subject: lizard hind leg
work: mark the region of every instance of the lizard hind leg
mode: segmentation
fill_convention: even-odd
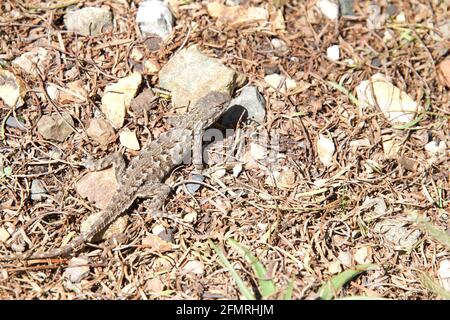
[[[172,220],[176,223],[178,223],[190,228],[192,227],[186,224],[178,218],[169,213],[162,210],[161,209],[165,201],[171,190],[171,189],[167,184],[161,183],[151,183],[143,185],[137,193],[138,198],[146,199],[145,204],[153,218],[167,218]]]

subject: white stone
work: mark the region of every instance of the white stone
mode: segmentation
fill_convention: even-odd
[[[184,273],[191,273],[200,275],[204,274],[204,264],[200,261],[192,260],[194,261],[188,261],[184,267],[182,269]]]
[[[332,163],[333,155],[335,151],[335,146],[332,140],[325,137],[325,136],[321,135],[320,136],[317,142],[317,150],[320,161],[326,166],[330,166]]]
[[[7,106],[12,107],[18,107],[24,104],[23,96],[24,97],[26,92],[24,83],[12,73],[7,70],[0,69],[0,99],[2,99]]]
[[[69,267],[65,270],[64,274],[66,278],[68,278],[71,283],[78,283],[84,278],[88,276],[90,271],[89,262],[89,258],[85,257],[73,257],[69,262]]]
[[[101,110],[116,129],[122,127],[127,109],[130,105],[132,99],[133,99],[142,80],[142,76],[138,73],[134,73],[121,79],[117,82],[110,85],[106,86],[104,94],[102,98],[102,105]]]
[[[422,107],[415,102],[408,94],[402,91],[388,81],[386,77],[382,74],[379,73],[372,76],[370,80],[362,81],[356,88],[357,96],[360,102],[360,106],[363,110],[370,107],[375,108],[379,107],[384,115],[392,124],[401,123],[407,123],[413,120],[418,112],[422,111]]]
[[[445,290],[450,292],[450,260],[448,259],[440,262],[440,266],[438,272],[438,276],[442,286]]]
[[[338,4],[332,1],[326,0],[318,0],[316,4],[322,13],[324,15],[328,18],[332,20],[337,20],[339,16],[339,8]]]
[[[401,23],[407,22],[406,21],[406,17],[404,12],[400,12],[396,17],[396,22]]]
[[[275,89],[279,88],[279,87],[283,80],[283,78],[281,75],[274,73],[275,74],[271,74],[264,77],[265,82],[270,86]]]
[[[157,0],[149,0],[141,3],[136,16],[136,20],[142,33],[155,34],[159,36],[163,39],[166,39],[170,34],[173,28],[174,22],[174,18],[168,6],[164,2]]]
[[[334,45],[327,48],[327,57],[332,60],[334,61],[338,61],[340,58],[340,46],[338,45]]]
[[[425,146],[425,150],[432,156],[444,156],[446,153],[447,146],[445,141],[441,140],[438,144],[434,141],[432,141],[426,144]]]
[[[30,51],[23,54],[12,62],[12,66],[13,65],[20,68],[24,71],[29,74],[38,75],[38,69],[43,73],[50,62],[51,62],[52,58],[48,51],[41,47],[36,47]]]
[[[128,130],[123,130],[119,135],[119,140],[122,145],[129,149],[134,150],[136,151],[140,149],[139,141],[138,140],[135,133]]]

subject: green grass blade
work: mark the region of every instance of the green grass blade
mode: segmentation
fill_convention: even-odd
[[[255,300],[255,297],[249,288],[245,285],[243,281],[237,272],[229,261],[225,256],[221,249],[216,245],[215,245],[213,241],[209,240],[210,243],[217,255],[218,255],[219,259],[225,267],[230,273],[235,281],[242,295],[248,300]]]
[[[429,290],[437,296],[445,299],[449,299],[450,301],[450,292],[447,291],[443,288],[437,283],[429,276],[423,272],[419,270],[419,279],[423,286]]]
[[[268,297],[276,292],[276,288],[275,283],[271,280],[266,278],[268,274],[262,263],[258,259],[258,258],[253,255],[249,249],[235,241],[233,238],[228,238],[227,241],[230,245],[240,252],[244,257],[251,265],[254,272],[258,279],[259,289],[262,297]]]
[[[363,265],[358,265],[353,269],[349,269],[342,272],[333,277],[328,281],[319,289],[318,294],[322,299],[327,300],[333,299],[340,289],[349,281],[355,277],[363,272],[377,267],[377,265],[373,264],[365,264]]]
[[[351,92],[341,85],[335,82],[331,81],[327,81],[327,84],[333,88],[337,90],[346,95],[349,99],[354,105],[359,106],[359,101]]]
[[[283,300],[292,300],[292,295],[294,287],[294,281],[292,280],[290,280],[285,292],[283,296]]]
[[[422,218],[419,218],[418,224],[418,228],[424,232],[425,232],[433,238],[449,249],[450,249],[450,234],[443,230],[437,229],[434,225]]]
[[[427,110],[428,111],[431,104],[431,100],[428,93],[426,94],[425,103],[425,110],[414,119],[409,122],[405,124],[399,125],[394,125],[393,128],[401,130],[407,129],[414,126],[424,119],[427,114]]]

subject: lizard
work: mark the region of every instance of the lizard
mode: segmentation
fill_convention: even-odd
[[[0,261],[41,259],[45,259],[69,255],[75,251],[79,250],[96,235],[112,223],[118,216],[127,211],[137,199],[150,199],[149,207],[156,212],[161,208],[170,192],[170,187],[164,181],[174,168],[188,161],[192,153],[192,162],[196,169],[201,169],[202,163],[202,139],[204,131],[216,121],[226,110],[231,97],[227,94],[213,91],[198,100],[188,112],[176,118],[173,122],[174,126],[143,147],[137,156],[132,159],[126,169],[123,158],[116,153],[106,157],[97,170],[112,165],[117,159],[121,159],[115,167],[118,182],[119,186],[107,207],[100,214],[90,227],[66,245],[46,252],[39,253],[19,254],[0,257]],[[84,166],[92,168],[96,166],[88,160]]]

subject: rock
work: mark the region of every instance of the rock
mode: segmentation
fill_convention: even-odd
[[[0,227],[0,243],[2,242],[6,242],[10,237],[11,236],[7,230],[3,227]]]
[[[432,33],[434,34],[432,36],[435,41],[442,41],[447,40],[447,42],[450,38],[450,21],[449,19],[445,19],[442,21],[436,26],[440,33],[438,36],[436,33]]]
[[[99,241],[112,239],[116,236],[124,233],[128,225],[128,215],[121,215],[116,219],[104,230],[95,235],[92,241],[95,242],[99,242]],[[89,231],[91,227],[98,219],[102,214],[101,210],[89,216],[81,223],[80,228],[80,233],[85,233]]]
[[[172,228],[168,229],[166,229],[162,231],[157,234],[162,240],[167,242],[170,243],[174,243],[174,233]]]
[[[208,14],[212,17],[217,19],[218,24],[234,26],[246,23],[257,22],[262,25],[266,24],[269,18],[269,14],[267,10],[263,8],[257,7],[232,6],[232,7],[223,5],[223,4],[216,2],[211,2],[207,4]]]
[[[382,197],[378,197],[374,198],[367,196],[364,200],[364,201],[359,209],[361,210],[365,210],[369,209],[373,207],[373,211],[375,215],[380,216],[385,214],[387,209],[386,203]]]
[[[114,129],[108,121],[101,119],[92,119],[89,124],[89,126],[86,131],[87,135],[92,139],[98,143],[103,146],[108,144],[114,140],[115,134]]]
[[[224,168],[218,168],[213,172],[211,173],[211,177],[212,177],[219,180],[223,178],[226,174],[226,169]]]
[[[284,30],[286,29],[286,25],[282,9],[277,9],[276,6],[273,6],[269,14],[270,18],[270,24],[273,30]]]
[[[333,20],[337,20],[339,16],[339,5],[335,1],[325,0],[318,0],[316,4],[324,16],[325,16],[329,19]]]
[[[17,128],[22,130],[26,130],[26,128],[25,124],[21,121],[17,119],[13,116],[12,115],[8,117],[6,121],[6,126],[13,128]]]
[[[135,47],[131,50],[130,54],[130,58],[134,60],[135,61],[140,61],[144,58],[144,54],[141,49]]]
[[[228,6],[235,6],[239,5],[244,1],[242,0],[226,0],[225,4]]]
[[[265,104],[265,100],[263,96],[258,91],[257,87],[253,86],[248,86],[243,88],[239,96],[231,100],[229,107],[227,111],[221,118],[219,122],[227,127],[231,127],[235,125],[239,120],[242,116],[243,121],[248,118],[255,121],[260,124],[264,123],[265,114],[266,116]]]
[[[47,93],[50,99],[54,101],[60,100],[59,99],[60,94],[58,88],[53,85],[47,85],[46,88]]]
[[[422,233],[418,230],[411,230],[406,227],[407,223],[392,219],[386,219],[379,222],[374,225],[373,230],[375,233],[379,233],[387,242],[392,244],[396,250],[403,250],[410,251],[418,241]]]
[[[328,266],[328,270],[330,273],[331,274],[337,274],[341,272],[342,270],[342,268],[339,260],[338,260],[331,262]]]
[[[242,162],[243,162],[245,167],[248,168],[259,168],[259,166],[258,162],[263,160],[267,158],[268,154],[268,152],[267,148],[256,143],[252,142],[251,141],[249,148],[245,153],[242,158]]]
[[[147,236],[142,240],[142,246],[145,248],[149,248],[160,253],[162,253],[173,250],[172,249],[172,244],[163,240],[158,236],[156,235],[151,234]]]
[[[295,171],[291,168],[289,167],[285,167],[287,168],[284,168],[280,171],[274,171],[271,176],[268,176],[265,182],[267,184],[271,186],[276,187],[283,189],[292,189],[295,185],[296,179],[296,175]]]
[[[284,41],[277,38],[272,38],[271,41],[271,43],[274,49],[277,53],[282,55],[282,54],[286,53],[289,49],[287,45]]]
[[[188,274],[186,273],[191,273],[199,275],[203,275],[205,270],[204,269],[204,264],[200,261],[192,260],[194,261],[188,261],[184,266],[182,269],[183,273]]]
[[[82,80],[78,80],[71,82],[67,83],[67,88],[62,88],[59,94],[59,101],[61,104],[74,103],[72,102],[78,103],[82,103],[86,102],[88,97],[88,93]]]
[[[417,104],[409,95],[399,89],[389,82],[383,74],[378,73],[372,76],[370,80],[362,81],[356,88],[357,96],[360,102],[361,109],[364,109],[369,107],[375,109],[379,107],[384,115],[392,124],[401,123],[407,123],[413,120],[418,112],[422,111],[422,107]]]
[[[445,259],[447,260],[442,260],[439,264],[438,277],[442,286],[445,290],[450,292],[450,259]]]
[[[156,97],[151,88],[146,88],[132,100],[130,105],[130,109],[134,112],[141,115],[149,111],[153,105],[153,101],[157,98]]]
[[[191,194],[194,194],[201,186],[201,184],[197,183],[186,183],[186,187],[187,191]],[[192,176],[192,180],[203,182],[205,178],[203,175],[197,174],[193,174]]]
[[[47,194],[47,192],[43,184],[40,180],[36,179],[35,178],[32,182],[30,190],[30,198],[35,201],[41,201],[45,199]]]
[[[338,260],[339,260],[341,264],[348,268],[352,266],[352,255],[348,252],[340,251],[338,256]]]
[[[442,141],[432,141],[426,144],[425,146],[425,150],[429,155],[431,158],[435,157],[437,158],[442,157],[446,155],[446,152],[447,146],[445,141],[441,140]]]
[[[90,269],[89,265],[90,261],[88,257],[73,257],[69,262],[69,267],[65,270],[64,275],[71,283],[78,283],[89,275]]]
[[[159,74],[159,86],[172,92],[172,104],[176,109],[196,104],[197,100],[213,91],[221,92],[231,95],[236,85],[237,72],[223,65],[219,60],[208,57],[200,51],[196,45],[190,47],[182,50],[172,58],[161,70]]]
[[[130,131],[126,129],[119,133],[119,140],[122,145],[127,148],[135,151],[140,150],[140,145],[135,133]]]
[[[289,78],[285,78],[285,77],[278,74],[271,74],[264,77],[265,82],[270,86],[269,92],[271,91],[278,90],[282,93],[290,92],[295,90],[298,86],[294,79]]]
[[[158,235],[163,232],[166,232],[166,228],[163,226],[159,224],[156,224],[152,229],[152,234],[157,235]]]
[[[22,106],[24,103],[23,97],[24,99],[26,92],[25,85],[22,80],[18,78],[12,73],[7,70],[0,69],[0,97],[4,102],[8,106],[13,108]]]
[[[406,17],[404,12],[400,12],[396,17],[395,19],[397,23],[405,23],[406,21]]]
[[[232,171],[233,171],[233,175],[236,179],[242,171],[243,169],[242,163],[238,162],[233,168]]]
[[[450,59],[446,59],[439,63],[437,70],[438,72],[438,78],[441,84],[450,88]]]
[[[105,209],[111,201],[114,194],[118,187],[118,183],[116,179],[115,170],[113,167],[107,169],[93,172],[89,172],[80,179],[76,184],[76,190],[82,197],[87,198],[89,202],[93,204],[98,208]]]
[[[330,166],[333,162],[333,155],[335,151],[335,146],[332,140],[325,137],[326,136],[320,135],[316,145],[319,158],[322,163],[326,166]]]
[[[339,0],[339,4],[340,10],[342,16],[355,16],[353,8],[354,0]]]
[[[349,146],[353,149],[351,150],[356,150],[360,147],[370,147],[371,145],[370,140],[366,138],[361,139],[355,140],[350,141]]]
[[[372,261],[371,257],[372,253],[372,248],[368,246],[364,246],[356,250],[355,254],[354,255],[354,260],[359,264],[364,264],[371,263]]]
[[[158,62],[154,60],[146,60],[144,63],[144,72],[151,75],[156,74],[160,71],[161,68]]]
[[[171,33],[173,28],[174,22],[174,18],[168,6],[164,2],[157,0],[147,0],[140,3],[136,17],[136,21],[138,24],[140,29],[143,34],[155,34],[162,38],[162,39],[166,39]]]
[[[332,60],[334,61],[338,61],[340,58],[340,46],[338,45],[334,45],[327,48],[327,57]]]
[[[62,117],[57,113],[50,115],[43,115],[40,119],[37,124],[37,129],[40,134],[46,139],[55,141],[62,142],[73,132],[74,123],[71,115],[67,112],[62,112]]]
[[[138,73],[135,72],[130,75],[121,79],[117,82],[110,85],[106,86],[104,94],[102,98],[102,105],[101,110],[111,122],[113,126],[117,129],[123,126],[126,110],[130,105],[131,101],[134,97],[142,81],[142,76]]]
[[[386,29],[383,34],[383,41],[387,43],[388,42],[394,39],[395,39],[395,35],[394,31],[390,29]]]
[[[112,26],[112,14],[110,10],[105,8],[86,7],[81,9],[70,11],[64,15],[64,24],[66,29],[84,36],[95,36],[101,34]]]
[[[279,89],[281,86],[283,81],[283,77],[281,75],[274,73],[275,74],[271,74],[264,77],[265,82],[271,87],[275,89]]]
[[[183,216],[183,221],[187,223],[192,223],[196,221],[198,216],[197,212],[190,212],[192,213],[188,213]]]
[[[399,153],[401,146],[401,141],[398,137],[384,134],[383,136],[382,134],[382,143],[384,154],[389,157],[395,156]]]
[[[385,14],[381,14],[381,9],[378,5],[374,4],[372,4],[368,6],[368,17],[366,22],[367,26],[367,28],[371,31],[377,30],[382,28],[384,24],[386,19],[386,15]]]
[[[148,293],[154,293],[158,294],[162,292],[164,289],[164,285],[162,281],[160,279],[156,278],[148,279],[145,285],[145,292]]]
[[[46,70],[52,62],[54,58],[49,52],[49,51],[41,47],[35,47],[29,52],[24,53],[19,57],[13,60],[12,65],[21,69],[25,72],[37,76],[38,74],[38,69],[42,72]]]

